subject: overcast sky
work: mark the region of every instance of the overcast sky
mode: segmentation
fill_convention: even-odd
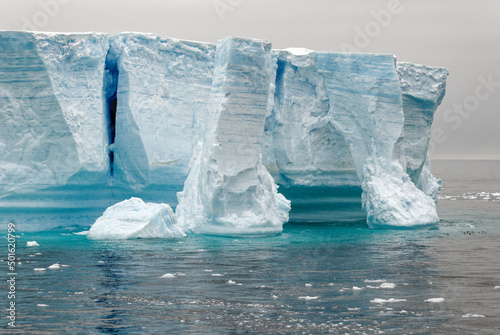
[[[229,0],[0,0],[0,30],[36,29],[41,31],[70,32],[98,31],[112,34],[124,31],[149,32],[164,36],[211,42],[229,36],[251,37],[272,40],[274,48],[300,47],[325,51],[340,51],[350,48],[357,51],[396,54],[398,60],[448,68],[450,72],[446,96],[435,116],[432,154],[433,158],[453,158],[500,159],[500,0]]]

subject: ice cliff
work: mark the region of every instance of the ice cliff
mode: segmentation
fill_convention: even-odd
[[[108,135],[106,114],[103,105],[103,86],[104,66],[109,44],[107,34],[55,34],[16,32],[0,32],[0,183],[1,195],[12,194],[45,188],[51,186],[93,184],[99,183],[106,184],[109,178]]]
[[[438,222],[434,201],[441,184],[431,175],[428,149],[433,116],[445,93],[447,69],[397,62],[393,55],[318,52],[301,49],[273,50],[264,41],[228,39],[218,45],[165,38],[150,34],[127,33],[111,36],[104,34],[56,34],[0,31],[0,214],[10,216],[9,208],[29,199],[34,214],[44,197],[53,199],[47,207],[60,203],[101,210],[113,203],[135,196],[176,206],[176,193],[180,191],[179,220],[187,230],[202,231],[200,221],[205,218],[207,233],[242,229],[235,218],[252,218],[247,227],[261,220],[274,232],[281,230],[278,221],[285,221],[286,202],[276,189],[291,201],[290,220],[317,222],[366,219],[370,226],[426,226]],[[87,220],[97,217],[92,213],[82,216]]]

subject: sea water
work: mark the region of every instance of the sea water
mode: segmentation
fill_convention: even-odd
[[[364,222],[320,224],[286,224],[282,234],[264,238],[230,238],[199,236],[170,240],[95,241],[74,233],[85,228],[78,225],[41,232],[16,232],[15,299],[8,299],[9,284],[2,280],[0,302],[3,313],[0,334],[263,334],[500,334],[500,163],[496,161],[435,161],[433,167],[434,174],[444,181],[438,208],[442,224],[435,230],[371,230]],[[8,279],[7,220],[1,242],[3,278]],[[8,326],[9,302],[15,300],[15,328]],[[27,241],[36,241],[40,246],[28,247]]]

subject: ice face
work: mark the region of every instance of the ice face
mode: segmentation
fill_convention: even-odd
[[[90,239],[121,239],[144,238],[177,238],[186,236],[183,231],[176,223],[176,217],[169,205],[165,204],[146,203],[141,199],[133,197],[133,198],[120,202],[108,208],[104,213],[92,226],[87,235]]]
[[[117,99],[114,150],[114,183],[138,189],[153,185],[172,187],[175,191],[180,191],[189,171],[189,162],[198,142],[203,139],[207,117],[203,112],[207,110],[213,74],[215,45],[160,37],[152,34],[125,33],[111,37],[111,49],[107,65],[109,70],[108,85],[111,89],[108,100]],[[113,92],[113,84],[117,91]]]
[[[234,38],[228,38],[219,42],[217,47],[215,68],[211,94],[210,121],[203,146],[186,180],[183,191],[178,194],[179,202],[176,211],[180,226],[190,232],[223,235],[256,235],[275,234],[281,232],[283,223],[287,222],[290,208],[289,202],[279,193],[273,179],[262,163],[261,149],[270,88],[273,75],[273,68],[269,42]]]
[[[404,151],[399,149],[405,118],[400,88],[401,84],[395,68],[395,58],[389,55],[315,53],[314,57],[320,73],[324,76],[330,99],[330,105],[337,128],[341,131],[350,147],[356,169],[362,184],[363,193],[362,197],[363,207],[367,215],[367,222],[370,227],[408,227],[431,226],[439,222],[433,199],[418,189],[405,171],[405,167],[401,165]]]
[[[31,191],[49,186],[101,184],[107,184],[109,167],[107,123],[103,107],[102,90],[105,57],[108,49],[108,36],[104,34],[57,34],[14,32],[0,32],[0,148],[0,186],[2,195],[13,193]]]
[[[405,117],[403,143],[406,169],[413,182],[417,184],[418,187],[437,201],[437,194],[440,188],[440,182],[434,178],[430,172],[429,142],[431,133],[431,127],[435,111],[440,104],[444,96],[446,87],[446,79],[448,75],[447,69],[441,68],[432,68],[422,65],[417,65],[409,63],[397,63],[396,69],[401,81],[403,108]]]

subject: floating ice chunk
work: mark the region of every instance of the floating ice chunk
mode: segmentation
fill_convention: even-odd
[[[358,311],[361,309],[357,307],[354,308],[348,308],[348,311]]]
[[[227,283],[227,284],[234,285],[236,284],[236,282],[232,280],[228,280]]]
[[[305,287],[311,287],[314,285],[307,283],[306,282]]]
[[[394,289],[396,286],[396,284],[392,283],[383,283],[378,287],[385,289]]]
[[[298,299],[309,300],[315,300],[319,298],[319,296],[299,296]]]
[[[122,201],[108,208],[104,213],[94,224],[89,231],[88,237],[92,239],[119,239],[142,238],[177,238],[186,236],[183,231],[176,223],[176,218],[172,210],[169,205],[163,204],[146,203],[141,199],[133,197],[132,199]]]
[[[50,269],[60,269],[61,267],[62,266],[58,263],[56,263],[51,265],[47,268]]]
[[[35,241],[28,241],[26,246],[28,247],[32,247],[39,246],[39,244]]]
[[[404,302],[408,300],[404,299],[392,298],[388,299],[376,298],[372,300],[369,301],[372,303],[382,304],[387,303],[391,303]]]
[[[351,289],[354,291],[359,291],[363,290],[363,288],[355,286]]]
[[[46,304],[37,304],[37,307],[47,307],[50,305]]]
[[[216,277],[220,277],[225,276],[223,274],[215,273],[216,274],[212,274],[211,276]]]
[[[469,313],[461,316],[464,318],[482,318],[486,317],[485,315],[477,314],[473,314]]]
[[[500,286],[495,286],[494,289],[500,289]]]
[[[46,271],[46,268],[34,268],[34,271]]]
[[[373,280],[365,279],[364,282],[367,283],[383,283],[387,281],[382,279]]]
[[[432,298],[425,300],[425,302],[434,303],[440,303],[445,301],[445,299],[441,297],[437,298]]]
[[[177,277],[173,274],[171,273],[167,273],[163,275],[158,278],[165,278],[172,279]]]

